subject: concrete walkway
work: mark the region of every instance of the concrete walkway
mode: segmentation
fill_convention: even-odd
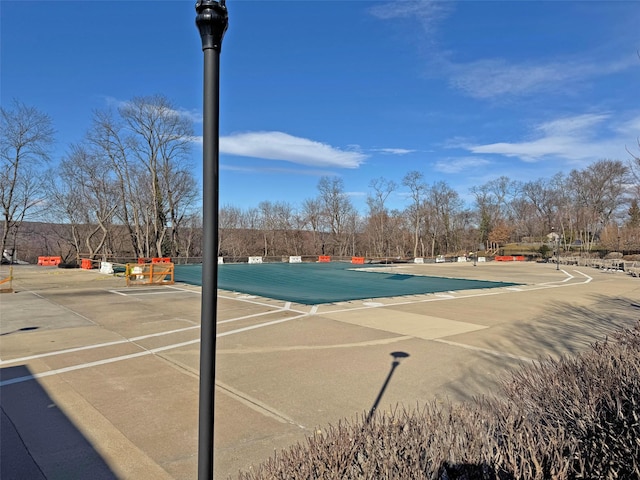
[[[401,404],[410,408],[426,401],[466,401],[478,394],[493,392],[502,374],[538,358],[578,352],[620,327],[635,325],[640,317],[640,281],[622,273],[607,273],[592,269],[516,262],[507,263],[386,266],[394,272],[521,283],[516,287],[400,297],[311,306],[294,304],[232,292],[219,292],[215,429],[215,478],[227,478],[320,430],[345,418],[352,420],[366,416],[375,404],[378,413]],[[198,381],[200,288],[186,285],[126,288],[124,279],[89,271],[18,265],[14,270],[14,293],[0,294],[0,478],[4,479],[195,479],[197,475]]]

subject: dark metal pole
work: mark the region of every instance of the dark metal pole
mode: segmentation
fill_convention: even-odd
[[[228,16],[225,1],[198,0],[195,7],[197,12],[196,23],[200,33],[204,55],[203,126],[203,248],[200,361],[198,462],[198,480],[211,480],[213,475],[214,401],[217,304],[217,272],[219,177],[219,71],[221,46],[223,37],[228,25]]]

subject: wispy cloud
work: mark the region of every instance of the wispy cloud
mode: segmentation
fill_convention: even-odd
[[[333,176],[337,175],[336,172],[327,170],[303,169],[287,168],[283,168],[267,166],[244,166],[232,165],[224,163],[220,163],[220,170],[229,171],[239,173],[244,173],[253,175],[258,174],[292,175],[301,175],[321,177],[324,176]]]
[[[548,157],[553,157],[574,162],[579,161],[590,161],[606,158],[620,159],[624,157],[624,149],[630,138],[625,132],[629,131],[631,125],[637,125],[640,121],[640,116],[623,122],[614,122],[607,124],[611,119],[610,114],[584,114],[575,116],[563,117],[539,124],[534,128],[532,139],[520,142],[502,142],[480,145],[467,145],[466,149],[476,154],[494,154],[515,157],[527,162],[536,162]]]
[[[203,119],[202,112],[195,110],[188,110],[180,108],[172,111],[176,112],[175,114],[181,117],[187,118],[194,123],[202,123]]]
[[[186,118],[194,123],[202,123],[203,119],[201,111],[195,110],[189,110],[182,108],[167,108],[164,105],[164,114]],[[122,100],[109,96],[105,96],[104,99],[107,105],[114,108],[130,108],[135,104],[130,100]],[[149,104],[150,107],[157,108],[154,104]]]
[[[436,26],[453,11],[454,6],[454,2],[448,2],[433,0],[403,0],[383,3],[375,6],[369,10],[372,15],[380,19],[385,20],[404,18],[405,19],[415,19],[420,23],[426,33],[432,34]]]
[[[456,174],[465,171],[474,170],[480,167],[484,167],[492,162],[488,160],[480,157],[460,157],[456,158],[454,157],[440,160],[434,164],[434,170],[447,174]]]
[[[569,91],[580,83],[594,78],[617,73],[638,66],[637,58],[629,58],[614,60],[607,62],[598,62],[590,60],[542,61],[538,62],[510,63],[503,59],[485,59],[464,64],[458,63],[444,62],[446,66],[444,70],[449,73],[449,82],[451,86],[474,98],[487,99],[508,95],[515,96],[521,96],[534,94],[542,92]]]
[[[358,191],[351,191],[343,193],[348,197],[353,198],[362,198],[366,197],[367,193],[366,192]]]
[[[412,153],[414,153],[416,150],[400,148],[375,148],[370,151],[382,153],[383,154],[400,155],[404,155]]]
[[[368,156],[360,151],[352,151],[340,149],[327,144],[277,131],[258,131],[232,134],[232,135],[220,137],[220,152],[224,154],[289,162],[305,166],[320,167],[349,168],[358,168]]]
[[[370,14],[384,21],[413,20],[418,22],[421,28],[413,31],[420,44],[428,47],[429,55],[428,67],[429,75],[441,75],[448,79],[450,87],[470,97],[480,99],[493,99],[513,96],[520,97],[542,93],[569,93],[595,79],[623,72],[631,68],[640,68],[640,63],[634,51],[625,56],[617,53],[607,58],[594,58],[592,52],[586,52],[581,55],[534,59],[527,61],[513,62],[503,58],[482,58],[469,62],[458,62],[454,60],[456,53],[440,43],[442,35],[438,35],[441,26],[455,12],[457,2],[437,0],[397,0],[380,4],[369,9]]]

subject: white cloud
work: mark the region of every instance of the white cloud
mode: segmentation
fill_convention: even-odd
[[[635,117],[622,122],[616,126],[616,130],[619,134],[632,137],[636,139],[640,138],[640,116]]]
[[[536,129],[546,135],[564,136],[569,135],[579,135],[583,136],[589,133],[598,125],[610,117],[610,114],[584,114],[575,116],[563,117],[545,122],[536,127]]]
[[[495,154],[518,158],[527,162],[535,162],[547,157],[553,157],[574,162],[579,161],[591,161],[605,158],[618,159],[624,159],[625,146],[630,138],[620,133],[631,125],[636,125],[640,123],[638,118],[621,123],[605,124],[612,117],[607,114],[586,114],[560,118],[539,124],[534,129],[534,139],[518,142],[502,142],[480,145],[469,145],[464,147],[475,154]]]
[[[372,15],[380,19],[387,20],[401,18],[413,18],[419,21],[423,28],[428,34],[432,34],[437,24],[452,12],[454,3],[432,0],[409,0],[397,1],[380,4],[373,7],[369,10]]]
[[[274,131],[258,131],[232,134],[232,135],[220,137],[220,152],[225,154],[289,162],[306,166],[323,167],[358,168],[368,156],[360,152],[344,150],[319,142],[304,138],[292,136],[286,133]]]
[[[400,155],[405,155],[411,153],[413,153],[417,150],[398,148],[379,148],[375,149],[371,149],[373,150],[371,151],[378,152],[385,154]]]
[[[570,60],[550,62],[532,62],[512,64],[502,59],[486,59],[464,64],[458,64],[446,62],[444,69],[448,72],[450,85],[455,88],[474,98],[487,99],[508,95],[521,96],[542,92],[565,91],[571,91],[578,83],[594,78],[617,73],[633,67],[638,66],[637,58],[627,58],[606,62],[600,62],[581,60]]]
[[[173,111],[179,116],[187,118],[194,123],[202,123],[203,119],[202,112],[197,110],[188,110],[181,108]]]
[[[376,5],[368,10],[372,15],[382,20],[416,19],[423,28],[417,35],[422,46],[431,46],[430,56],[431,62],[428,66],[429,75],[438,74],[447,78],[450,86],[473,98],[482,99],[491,99],[508,96],[525,96],[534,94],[555,92],[572,93],[585,82],[601,77],[619,73],[640,66],[636,53],[632,52],[625,56],[618,54],[604,59],[594,58],[592,51],[582,55],[525,61],[515,63],[503,58],[483,58],[465,63],[458,63],[451,59],[456,54],[435,40],[440,26],[454,11],[456,2],[437,0],[397,0]]]
[[[479,157],[462,157],[458,158],[451,158],[443,159],[435,163],[434,168],[437,171],[448,174],[453,174],[462,172],[466,170],[472,170],[479,167],[483,167],[491,163],[489,160]]]
[[[366,192],[358,191],[349,191],[351,192],[347,192],[343,193],[348,197],[353,198],[363,198],[367,196]]]
[[[287,175],[302,175],[322,177],[323,176],[336,176],[335,172],[327,170],[312,170],[306,169],[284,168],[265,166],[245,166],[231,165],[224,163],[220,163],[220,170],[251,174],[264,174]]]
[[[194,123],[202,123],[203,119],[201,110],[189,110],[182,108],[175,109],[169,108],[165,108],[164,113],[186,118]],[[107,105],[116,108],[127,108],[135,105],[129,100],[120,100],[114,97],[106,96],[104,98]],[[152,108],[158,108],[152,104],[149,104]]]

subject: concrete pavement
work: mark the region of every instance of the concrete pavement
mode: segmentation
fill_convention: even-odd
[[[433,399],[463,401],[494,390],[502,374],[538,358],[578,352],[622,326],[634,326],[640,318],[640,281],[622,273],[607,273],[593,269],[515,262],[511,263],[412,265],[388,266],[393,272],[517,282],[516,287],[378,299],[311,306],[299,305],[232,292],[219,292],[215,423],[215,477],[234,477],[237,473],[341,419],[363,418],[378,399],[377,411],[385,411],[399,404],[411,407]],[[161,479],[196,479],[200,288],[186,285],[126,288],[124,279],[89,271],[18,265],[14,270],[13,293],[0,295],[0,405],[2,409],[2,434],[0,438],[0,475],[3,479],[24,478],[91,478]]]

